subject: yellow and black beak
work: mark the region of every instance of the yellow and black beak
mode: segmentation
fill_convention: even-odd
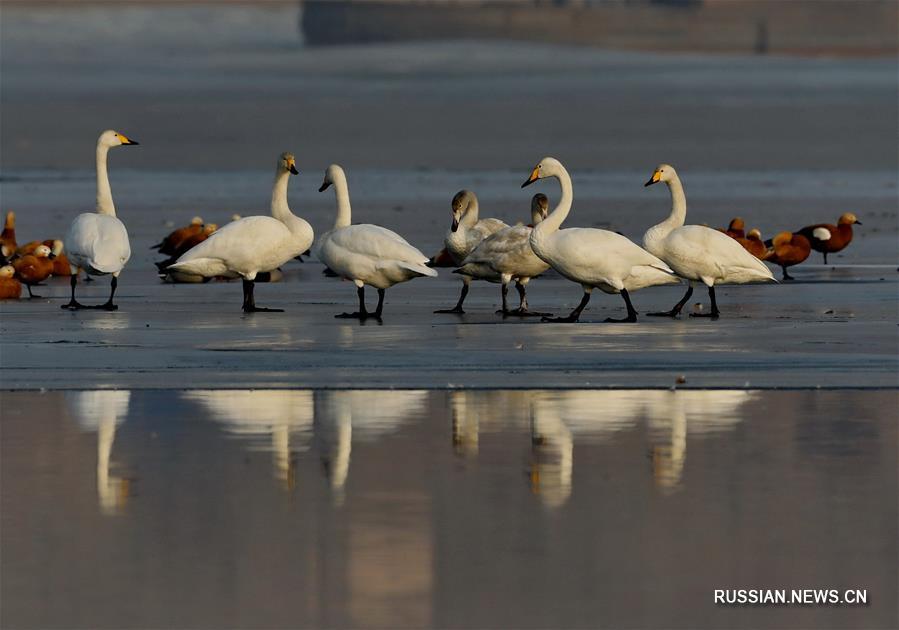
[[[644,188],[654,184],[659,182],[661,175],[660,171],[656,170],[648,181],[644,184]]]
[[[122,145],[140,145],[137,141],[130,139],[122,134],[117,134],[117,136],[120,141]]]
[[[295,164],[291,163],[289,167],[289,172],[292,174],[297,175],[300,173],[299,172],[296,167]]]
[[[521,189],[533,183],[539,179],[539,167],[535,167],[529,177],[521,186]]]
[[[322,192],[326,190],[331,184],[330,182],[323,182],[319,189],[319,192]]]

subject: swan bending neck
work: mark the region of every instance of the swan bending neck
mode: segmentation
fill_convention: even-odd
[[[673,229],[684,225],[686,217],[686,213],[687,205],[683,186],[679,178],[676,177],[667,183],[671,194],[672,206],[671,212],[668,218],[664,223]]]
[[[287,192],[290,173],[285,169],[279,168],[276,174],[272,191],[271,208],[271,213],[273,217],[280,219],[292,214],[288,204],[287,196]]]
[[[558,174],[554,175],[559,181],[561,189],[561,195],[557,204],[548,217],[544,219],[535,226],[534,230],[544,233],[550,233],[558,230],[570,211],[573,200],[573,191],[571,179],[567,172],[563,169]]]

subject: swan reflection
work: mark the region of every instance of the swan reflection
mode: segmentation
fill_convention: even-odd
[[[335,499],[339,504],[343,499],[343,490],[348,477],[353,439],[361,442],[374,441],[385,435],[395,432],[406,422],[421,417],[426,412],[427,391],[325,390],[315,393],[315,417],[314,428],[316,448],[321,458],[323,470]]]
[[[184,399],[201,405],[213,420],[222,423],[227,434],[247,440],[250,450],[272,453],[275,477],[289,489],[295,486],[295,467],[294,454],[308,449],[311,439],[313,420],[313,397],[311,391],[273,390],[195,390],[182,393]]]
[[[130,482],[128,478],[111,474],[111,455],[117,427],[127,419],[131,391],[96,390],[92,391],[68,392],[66,396],[66,402],[81,431],[97,433],[97,488],[99,508],[103,514],[112,515],[119,513],[127,502],[130,489]]]

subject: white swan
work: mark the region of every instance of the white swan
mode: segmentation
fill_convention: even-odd
[[[123,223],[117,218],[107,171],[107,155],[110,148],[125,145],[135,145],[140,144],[113,130],[106,130],[99,136],[96,149],[97,196],[95,213],[80,214],[74,219],[64,240],[64,248],[71,264],[71,301],[60,308],[73,310],[87,308],[93,308],[111,311],[119,308],[113,302],[118,277],[131,255],[128,233]],[[76,302],[77,268],[83,269],[87,275],[112,275],[110,296],[105,304],[94,306],[86,306]]]
[[[446,249],[456,266],[461,266],[466,258],[485,238],[507,227],[506,223],[495,218],[479,219],[479,206],[477,197],[473,192],[466,190],[461,190],[453,198],[451,207],[453,220],[451,228],[446,234],[444,242]],[[464,274],[462,291],[456,305],[451,309],[437,309],[434,313],[465,314],[462,306],[470,288],[471,276]]]
[[[519,225],[507,227],[492,234],[483,240],[464,260],[461,267],[453,271],[468,279],[472,278],[501,283],[502,309],[496,312],[505,315],[530,316],[542,316],[547,314],[528,311],[526,286],[531,278],[540,275],[549,268],[549,264],[537,257],[530,245],[530,235],[534,227],[547,217],[548,198],[540,192],[533,197],[531,204],[531,225]],[[510,311],[507,306],[508,285],[514,278],[520,299],[520,305],[516,310]]]
[[[580,228],[558,229],[570,211],[573,198],[571,179],[563,165],[555,158],[545,157],[534,169],[522,188],[542,178],[557,177],[561,187],[561,198],[552,213],[531,231],[530,240],[534,253],[563,276],[582,285],[585,293],[581,301],[568,317],[544,318],[544,321],[565,322],[576,322],[589,301],[592,290],[596,287],[607,293],[621,293],[627,308],[627,317],[623,319],[606,318],[605,322],[635,322],[637,314],[630,301],[629,291],[662,284],[674,284],[679,282],[674,273],[664,262],[618,233],[592,228]]]
[[[271,272],[307,250],[312,243],[314,236],[312,227],[308,222],[292,213],[287,202],[288,181],[291,174],[298,174],[293,154],[284,152],[278,158],[271,202],[271,216],[249,216],[229,223],[214,232],[205,240],[182,255],[168,270],[208,277],[237,274],[243,278],[243,312],[281,312],[282,310],[255,306],[254,293],[255,280],[258,273]]]
[[[336,188],[337,214],[334,227],[320,238],[313,254],[330,269],[339,276],[353,281],[356,286],[359,300],[359,311],[354,313],[343,313],[335,317],[365,320],[369,317],[381,318],[386,288],[422,276],[436,277],[438,272],[426,266],[428,258],[395,232],[379,226],[368,224],[351,225],[351,208],[345,173],[339,165],[332,164],[327,169],[319,191],[322,192],[332,185]],[[365,307],[363,287],[367,284],[378,289],[379,300],[375,313],[369,313]]]
[[[702,281],[708,288],[711,304],[711,312],[690,315],[715,318],[719,317],[714,288],[716,284],[734,283],[738,284],[763,281],[776,281],[771,271],[759,260],[744,249],[742,245],[728,235],[708,227],[696,225],[685,226],[686,210],[686,200],[682,184],[674,168],[666,164],[661,164],[656,168],[646,187],[662,181],[668,185],[672,200],[672,209],[669,218],[646,231],[642,242],[646,249],[666,262],[681,277],[689,281],[686,295],[669,311],[649,315],[676,317],[692,294],[694,281]]]

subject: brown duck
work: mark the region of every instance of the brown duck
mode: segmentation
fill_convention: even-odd
[[[757,229],[751,229],[745,238],[741,237],[735,237],[735,240],[741,244],[747,251],[760,260],[765,260],[768,253],[768,249],[765,245],[761,238],[761,232]]]
[[[787,273],[787,267],[798,265],[807,259],[811,251],[811,245],[806,237],[801,234],[793,234],[789,232],[780,232],[772,240],[772,247],[769,251],[765,261],[782,266],[783,280],[790,280],[795,279]]]
[[[6,248],[10,256],[17,251],[17,246],[15,228],[15,212],[9,211],[6,216],[4,227],[1,235],[0,233],[0,245],[6,246]]]
[[[21,283],[14,277],[15,271],[13,265],[6,265],[0,268],[0,299],[19,299],[21,292]]]
[[[53,270],[53,260],[50,258],[52,254],[50,248],[44,245],[39,245],[32,254],[27,254],[15,260],[13,263],[17,278],[28,288],[29,297],[34,298],[40,298],[41,296],[34,294],[31,287],[38,284],[50,276]]]
[[[174,255],[180,245],[187,239],[203,232],[203,219],[197,216],[192,219],[191,224],[177,229],[172,232],[159,243],[151,247],[151,249],[157,249],[160,253],[171,256]]]
[[[841,251],[852,241],[853,235],[852,224],[863,225],[852,212],[840,215],[837,226],[830,224],[817,224],[801,228],[796,233],[800,234],[808,240],[813,250],[823,253],[824,263],[827,264],[827,254]]]
[[[730,222],[726,229],[718,228],[718,230],[735,239],[744,238],[745,236],[745,224],[743,219],[739,217],[735,217]]]

